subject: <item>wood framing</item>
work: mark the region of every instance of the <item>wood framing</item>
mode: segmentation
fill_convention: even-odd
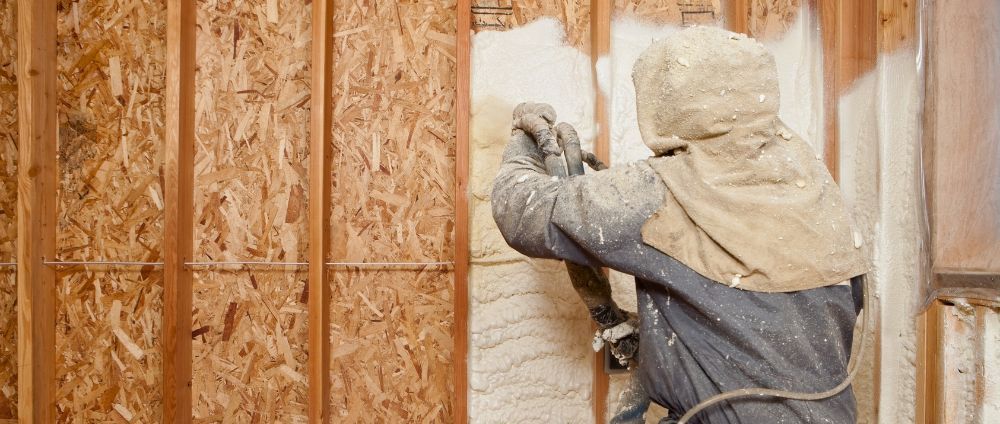
[[[17,238],[18,346],[18,416],[21,423],[55,423],[56,371],[55,333],[56,272],[42,262],[54,258],[56,237],[57,168],[55,158],[57,153],[56,24],[56,2],[52,0],[18,0],[18,111],[19,133]]]
[[[330,180],[329,176],[332,112],[331,106],[332,84],[330,77],[332,69],[333,0],[318,0],[313,2],[312,17],[311,115],[310,132],[309,195],[308,217],[309,227],[308,312],[308,383],[308,418],[311,423],[326,423],[329,418],[330,381],[329,374],[329,298],[328,275],[325,264],[329,257]]]
[[[163,174],[164,178],[164,232],[163,245],[164,265],[163,374],[163,423],[189,423],[192,419],[192,343],[191,328],[192,306],[192,272],[183,263],[193,258],[193,191],[195,48],[195,0],[170,0],[167,7],[166,122]]]
[[[984,423],[987,422],[984,418],[983,414],[986,401],[987,384],[993,384],[993,381],[987,382],[986,370],[987,352],[985,352],[985,344],[987,336],[986,319],[990,309],[984,306],[976,306],[975,307],[975,324],[973,337],[975,349],[973,373],[976,377],[973,387],[973,404],[978,406],[975,412],[974,422]]]
[[[917,386],[916,391],[916,423],[934,423],[941,422],[942,412],[940,390],[943,379],[941,365],[942,360],[939,342],[941,335],[942,324],[941,315],[944,308],[940,301],[934,300],[926,311],[921,314],[918,318]]]
[[[834,2],[813,0],[810,5],[819,15],[823,52],[823,88],[824,160],[832,177],[839,182],[841,173],[840,124],[840,99],[854,84],[857,79],[874,69],[878,52],[878,2],[859,0],[847,0]],[[876,313],[874,318],[872,357],[868,359],[873,367],[871,382],[874,410],[877,417],[880,388],[881,319],[878,308],[874,308]]]
[[[857,78],[874,68],[877,56],[878,12],[878,3],[863,0],[825,1],[812,0],[813,8],[819,12],[823,48],[824,112],[824,160],[834,180],[839,181],[840,169],[839,126],[838,110],[840,96],[848,90]]]
[[[917,48],[918,20],[917,10],[920,4],[909,0],[878,0],[878,7],[879,24],[878,45],[879,53],[886,53],[894,51],[898,48]]]
[[[8,90],[0,90],[0,140],[10,140],[0,147],[0,262],[7,263],[0,267],[0,424],[7,420],[17,422],[17,373],[18,325],[16,268],[8,264],[16,262],[17,236],[17,146],[18,129],[17,118],[17,40],[16,1],[0,2],[0,57],[7,58],[0,67],[0,86],[12,87]]]
[[[947,398],[956,396],[946,384],[948,355],[945,348],[953,337],[943,325],[949,302],[973,307],[981,313],[983,306],[995,308],[1000,302],[1000,263],[997,259],[997,229],[1000,225],[995,206],[1000,195],[995,158],[999,156],[995,138],[1000,132],[1000,122],[994,114],[998,101],[995,95],[998,85],[993,77],[1000,68],[1000,60],[994,55],[981,56],[978,52],[995,50],[1000,40],[993,24],[1000,15],[1000,5],[992,1],[978,0],[963,3],[961,7],[942,1],[930,2],[925,13],[930,16],[926,21],[926,92],[923,108],[923,165],[931,234],[932,277],[929,296],[931,307],[924,313],[918,348],[917,423],[946,422],[962,411]],[[914,28],[903,26],[887,34],[881,42],[890,49],[918,35]],[[881,0],[897,9],[881,10],[881,14],[888,17],[915,15],[917,11],[899,8],[898,1]],[[982,331],[981,322],[977,322],[977,337]]]
[[[728,0],[725,5],[725,10],[726,28],[731,31],[745,34],[749,33],[749,23],[750,15],[749,0]]]
[[[469,194],[471,95],[471,52],[472,20],[470,0],[459,0],[457,5],[456,48],[457,69],[456,82],[456,127],[455,192],[454,206],[455,210],[454,281],[454,345],[452,354],[454,389],[453,422],[458,424],[468,422],[468,358],[469,336],[469,286],[470,246]]]
[[[56,258],[58,191],[59,183],[57,138],[58,130],[57,104],[58,100],[57,75],[57,2],[53,0],[18,0],[18,42],[19,138],[17,224],[18,233],[17,252],[18,343],[19,395],[18,413],[20,422],[56,422],[57,370],[64,373],[69,368],[56,365],[57,272],[42,261]],[[196,24],[197,2],[193,0],[167,0],[165,115],[165,133],[162,168],[164,228],[162,249],[164,265],[163,278],[162,365],[163,423],[190,423],[192,418],[192,329],[193,272],[183,263],[194,260],[195,191],[194,164],[195,154]],[[336,292],[338,285],[329,283],[332,278],[324,264],[338,253],[337,239],[349,240],[353,243],[368,244],[361,232],[342,237],[331,226],[331,211],[332,169],[337,169],[331,164],[335,155],[334,139],[339,130],[335,132],[333,86],[335,79],[340,84],[341,78],[335,78],[333,55],[336,48],[362,36],[377,36],[385,28],[371,29],[387,15],[352,15],[358,25],[346,28],[335,40],[334,19],[335,0],[317,0],[312,2],[312,43],[310,110],[308,214],[309,231],[307,301],[308,325],[308,361],[307,365],[308,393],[308,418],[311,423],[325,423],[331,421],[331,379],[338,378],[331,371],[338,361],[330,359],[338,356],[336,340],[331,341],[330,333],[337,331],[335,326],[331,327],[331,291]],[[454,322],[452,335],[445,331],[435,340],[445,347],[451,342],[451,376],[441,378],[452,384],[453,410],[445,412],[453,422],[463,423],[469,420],[469,350],[470,196],[471,42],[473,21],[471,0],[457,0],[456,37],[453,44],[440,22],[434,22],[437,29],[427,32],[424,27],[399,17],[399,6],[394,11],[400,29],[398,37],[370,44],[371,54],[359,55],[353,63],[346,63],[343,72],[354,71],[358,80],[364,81],[366,73],[383,72],[385,63],[400,63],[403,69],[407,58],[388,58],[390,49],[400,56],[419,53],[405,50],[416,45],[411,38],[425,36],[427,48],[422,53],[432,52],[447,57],[453,54],[456,68],[456,88],[454,116],[449,115],[451,104],[446,94],[439,96],[432,89],[433,101],[446,105],[424,113],[440,122],[455,119],[454,252],[454,279],[450,298],[443,294],[439,297],[444,310],[452,303]],[[822,23],[824,54],[824,150],[827,164],[835,179],[839,175],[838,111],[840,98],[849,89],[856,78],[873,68],[878,53],[894,50],[895,46],[915,37],[915,2],[900,0],[881,0],[874,2],[859,0],[829,1],[809,0],[818,12]],[[450,173],[448,131],[429,127],[423,135],[425,119],[407,118],[406,125],[390,125],[401,131],[407,129],[409,139],[393,133],[392,137],[372,140],[370,144],[376,152],[369,156],[357,155],[351,160],[375,165],[363,172],[371,175],[383,173],[382,178],[393,175],[388,164],[403,156],[396,154],[413,145],[424,146],[420,138],[441,140],[433,154],[433,163],[443,163],[444,174]],[[536,1],[527,3],[549,8],[563,8],[557,17],[565,21],[572,45],[582,48],[587,42],[595,70],[597,60],[609,54],[611,39],[612,2],[595,0],[589,3],[589,19],[583,17],[587,10],[584,6],[569,8]],[[438,68],[450,70],[447,60],[432,63],[443,77],[444,83],[421,83],[416,75],[427,67],[412,66],[414,70],[378,76],[380,83],[369,86],[356,84],[379,99],[399,100],[378,92],[383,89],[393,91],[410,90],[420,84],[446,89],[451,82],[450,75]],[[345,96],[344,116],[338,112],[337,121],[344,117],[344,125],[353,125],[363,121],[401,122],[371,116],[369,112],[378,108],[394,119],[424,107],[416,102],[396,111],[381,104],[365,109],[351,109],[351,98]],[[592,407],[597,424],[604,422],[607,416],[609,380],[604,370],[603,355],[594,355]],[[593,151],[605,162],[610,162],[611,150],[609,136],[608,100],[598,88],[595,100],[595,119],[599,128]],[[933,398],[938,388],[932,387],[939,369],[931,368],[939,364],[939,351],[922,351],[918,368],[921,374],[920,389],[927,397],[918,396],[918,402]],[[750,8],[753,0],[734,0],[726,3],[725,14],[728,28],[746,33],[753,21]],[[439,224],[451,218],[446,207],[435,208],[434,231],[412,230],[414,243],[427,239],[441,240],[449,235],[451,222]],[[936,349],[941,326],[938,315],[943,308],[937,301],[922,323],[926,330],[921,345],[928,349]],[[996,288],[996,273],[972,276],[955,271],[962,283],[953,288]],[[988,234],[985,220],[995,215],[981,213],[990,197],[978,198],[965,196],[965,202],[980,201],[968,209],[975,213],[965,223],[984,224],[983,231],[968,231],[969,235]],[[393,191],[385,190],[373,201],[394,205],[389,211],[403,210],[401,204],[415,203],[406,190]],[[981,181],[995,181],[996,169],[970,165],[965,173]],[[427,371],[444,374],[421,364],[425,386],[445,390],[448,384],[435,380],[427,382]],[[525,18],[521,11],[529,9],[524,4],[512,6],[509,24],[513,26]],[[946,108],[947,103],[942,103],[940,113],[954,114],[970,110],[985,111],[995,110],[988,107]],[[987,104],[990,99],[980,98],[991,92],[982,89],[958,100],[977,100],[972,106]],[[938,416],[935,404],[931,403],[917,414],[932,423]],[[353,271],[343,278],[360,285],[380,277],[370,275],[361,280],[359,271]],[[449,255],[449,250],[417,246],[412,248],[412,252],[420,251],[423,256],[434,254]],[[995,250],[976,250],[977,245],[966,245],[961,251],[955,250],[956,261],[972,250],[990,252]],[[952,288],[949,281],[939,270],[936,288]],[[401,352],[416,350],[417,342],[408,342],[395,347]],[[941,203],[943,211],[970,205],[956,202]],[[959,131],[967,136],[961,140],[976,140],[976,128]],[[376,153],[388,143],[393,143],[392,155]],[[437,180],[434,186],[440,186],[447,196],[453,188]],[[995,156],[995,146],[981,155],[985,160]],[[875,388],[878,395],[878,356],[876,355]],[[440,357],[447,366],[448,353],[442,348]],[[955,189],[950,194],[959,198],[964,192]],[[950,134],[949,127],[940,127],[940,134]],[[345,356],[353,352],[346,346],[340,353]],[[996,255],[978,257],[983,261],[992,260]],[[944,229],[942,234],[965,234]],[[345,242],[344,251],[357,246]],[[440,13],[429,11],[426,15],[442,17]],[[351,137],[347,137],[346,146],[355,143]],[[959,67],[963,63],[955,59],[953,67]],[[390,349],[382,358],[389,358],[393,353]],[[358,336],[359,346],[368,343]],[[339,203],[360,206],[347,200]],[[446,274],[438,280],[447,284]],[[384,305],[395,305],[394,301],[385,301]],[[413,210],[429,209],[419,205]],[[401,391],[394,393],[390,391],[387,396],[398,395]],[[981,179],[973,172],[983,172]],[[372,305],[368,298],[362,297],[363,301]],[[408,217],[407,213],[399,213],[399,217]],[[383,314],[372,306],[376,315]],[[349,45],[346,50],[359,50]],[[352,192],[365,192],[351,187]],[[414,320],[416,328],[423,324]],[[949,56],[969,53],[962,51]],[[590,34],[583,33],[589,26]],[[307,93],[301,93],[303,102]],[[356,225],[360,228],[370,228],[364,225]],[[366,147],[370,141],[362,140]],[[376,240],[389,240],[387,236]],[[587,19],[587,25],[579,25]],[[959,152],[969,149],[954,149]]]
[[[599,59],[610,54],[611,36],[611,5],[609,1],[591,1],[591,12],[590,20],[591,28],[591,59],[594,67],[595,103],[595,110],[594,114],[598,129],[597,137],[594,142],[594,154],[607,164],[610,160],[610,139],[608,107],[609,101],[601,90],[597,80],[598,76],[596,67]]]
[[[947,299],[935,299],[918,319],[919,333],[922,337],[918,340],[916,412],[915,423],[987,422],[985,416],[990,407],[992,393],[988,371],[990,357],[995,353],[989,342],[991,335],[987,322],[996,322],[1000,308],[1000,298],[990,301],[976,300],[958,297]]]
[[[934,270],[943,269],[1000,273],[1000,185],[1000,168],[996,161],[1000,156],[1000,145],[994,141],[1000,136],[1000,122],[995,113],[1000,106],[1000,99],[996,95],[1000,87],[995,76],[1000,69],[1000,58],[993,54],[982,56],[983,51],[995,51],[1000,45],[1000,36],[994,23],[1000,18],[1000,3],[988,0],[975,0],[958,6],[942,1],[932,2],[928,12],[931,24],[926,32],[928,54],[924,125],[925,167],[929,200],[928,204],[933,244],[932,254]]]
[[[597,62],[610,54],[611,34],[611,12],[612,6],[610,1],[592,1],[590,5],[590,19],[591,55],[595,92],[595,106],[594,115],[598,130],[597,136],[594,142],[594,154],[605,163],[610,163],[610,136],[609,101],[604,94],[597,79]],[[592,404],[596,424],[601,424],[607,421],[608,408],[609,376],[605,371],[604,352],[600,351],[594,353],[593,369]]]
[[[818,0],[812,0],[814,7],[818,10],[822,35],[823,57],[823,125],[824,144],[823,151],[826,165],[835,181],[839,181],[839,152],[838,103],[839,98],[836,67],[837,53],[837,40],[839,33],[839,24],[837,2],[822,2]]]

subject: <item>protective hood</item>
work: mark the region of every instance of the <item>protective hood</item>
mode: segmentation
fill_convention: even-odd
[[[869,271],[869,262],[861,248],[861,236],[855,233],[840,192],[826,168],[809,146],[777,118],[779,99],[776,65],[773,56],[756,40],[714,27],[693,27],[651,45],[637,61],[633,70],[639,127],[644,143],[657,155],[648,162],[669,188],[663,207],[644,224],[642,232],[644,242],[682,262],[705,277],[741,289],[768,292],[787,292],[835,284]]]

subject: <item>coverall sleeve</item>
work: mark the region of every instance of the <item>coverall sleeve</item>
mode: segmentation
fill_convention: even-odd
[[[635,271],[614,266],[632,263],[626,256],[641,249],[641,226],[663,203],[665,187],[653,170],[643,162],[613,168],[580,176],[553,178],[546,173],[541,152],[530,137],[516,130],[505,151],[501,168],[494,182],[492,201],[493,216],[506,241],[516,250],[527,256],[565,260],[582,265],[612,267],[624,272]]]

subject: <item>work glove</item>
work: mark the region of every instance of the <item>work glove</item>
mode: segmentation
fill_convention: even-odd
[[[521,130],[531,137],[542,152],[543,158],[558,157],[564,152],[566,143],[575,143],[579,149],[579,137],[575,129],[569,124],[564,122],[554,125],[556,120],[556,112],[551,105],[544,103],[525,102],[516,106],[513,112],[512,131]],[[607,169],[607,165],[598,159],[593,153],[581,150],[581,161],[595,170]]]
[[[557,134],[553,127],[556,117],[556,112],[552,106],[544,103],[525,102],[516,106],[513,112],[512,129],[524,131],[534,140],[545,156],[558,156],[562,154],[562,149],[557,140]]]
[[[638,348],[639,341],[638,318],[635,313],[619,310],[623,315],[623,319],[619,322],[613,325],[609,325],[598,329],[594,336],[593,345],[595,352],[598,351],[607,344],[609,347],[613,356],[618,360],[621,365],[627,366],[634,356]]]

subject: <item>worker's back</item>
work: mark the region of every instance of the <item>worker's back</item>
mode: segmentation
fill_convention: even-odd
[[[638,61],[634,72],[640,132],[655,158],[586,175],[559,179],[546,176],[545,158],[531,132],[513,131],[492,195],[494,218],[508,243],[526,255],[559,259],[595,267],[607,267],[636,276],[640,335],[638,369],[645,392],[678,416],[713,395],[734,389],[760,388],[813,393],[829,390],[845,380],[856,313],[850,285],[840,283],[868,271],[868,263],[855,235],[836,184],[806,144],[777,118],[778,93],[773,57],[757,42],[719,29],[695,28],[653,45]],[[845,390],[834,396],[812,402],[759,397],[740,398],[714,405],[697,416],[696,423],[854,422],[855,404],[851,390]]]

